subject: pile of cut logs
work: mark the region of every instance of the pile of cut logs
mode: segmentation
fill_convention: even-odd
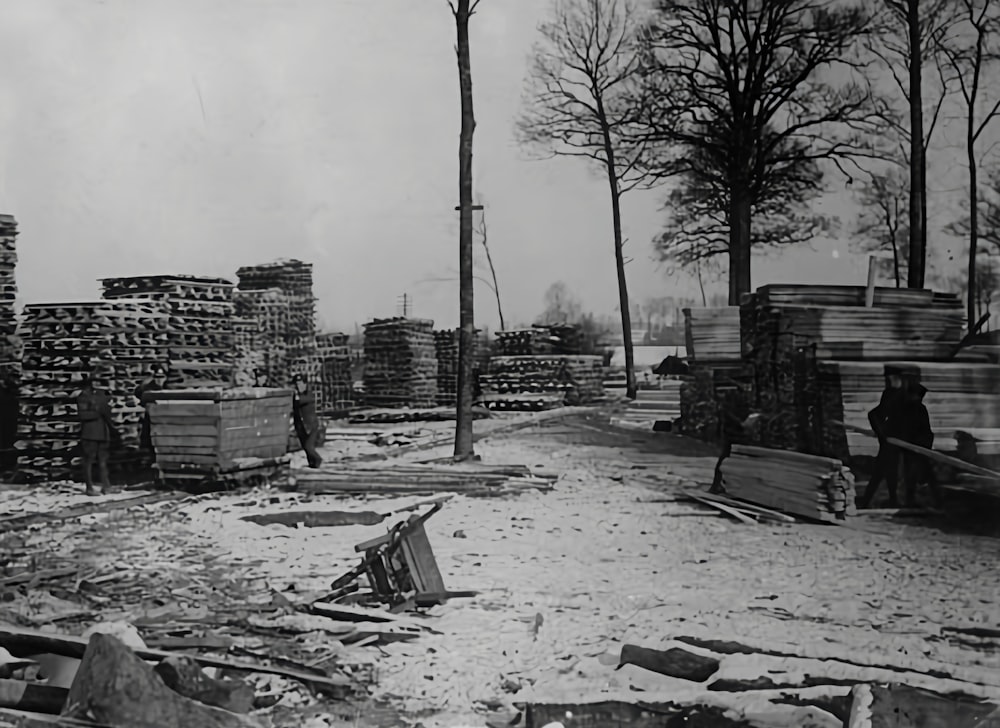
[[[590,403],[603,395],[603,370],[601,356],[579,356],[549,355],[545,356],[503,356],[491,358],[487,373],[478,375],[482,401],[489,409],[540,409],[540,402],[556,406],[563,404],[577,405]]]
[[[143,408],[134,394],[135,387],[147,377],[152,364],[166,364],[169,339],[170,313],[167,303],[146,299],[118,299],[100,302],[27,305],[24,310],[23,336],[25,343],[18,438],[19,470],[26,479],[62,477],[70,473],[75,461],[79,432],[76,399],[82,381],[89,372],[111,396],[115,423],[122,440],[112,449],[112,464],[125,466],[134,461],[139,443],[139,429]]]
[[[353,386],[352,361],[347,334],[330,332],[317,335],[317,350],[321,365],[321,392],[320,407],[324,410],[343,409],[353,404]]]
[[[853,474],[839,460],[780,450],[734,445],[731,456],[722,462],[723,480],[727,494],[735,498],[807,518],[824,521],[837,521],[856,514]]]
[[[407,318],[375,319],[364,326],[364,346],[365,360],[364,383],[366,401],[369,405],[384,407],[432,407],[436,405],[438,368],[433,331],[433,321]]]
[[[103,279],[103,299],[111,301],[128,298],[167,303],[170,312],[168,345],[169,363],[168,385],[175,387],[226,387],[232,383],[234,372],[234,357],[235,345],[233,327],[234,306],[232,298],[233,284],[225,279],[178,275],[153,276]]]
[[[279,387],[288,385],[288,347],[285,338],[290,327],[289,298],[285,292],[277,288],[264,288],[248,290],[236,289],[233,294],[237,317],[253,322],[255,332],[243,368],[257,367],[250,372],[260,375],[255,380],[262,384]]]
[[[0,215],[0,366],[19,360],[19,351],[12,338],[16,332],[15,303],[17,292],[15,272],[17,260],[16,241],[17,233],[17,223],[12,215]]]

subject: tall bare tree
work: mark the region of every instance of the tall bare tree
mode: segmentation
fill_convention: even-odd
[[[892,255],[892,268],[896,288],[902,287],[901,267],[908,262],[909,248],[902,245],[908,240],[909,220],[909,176],[902,168],[889,164],[885,170],[871,173],[858,192],[857,198],[862,210],[853,232],[863,242],[863,249],[867,251],[889,251]]]
[[[927,252],[927,184],[926,180],[927,152],[948,92],[946,80],[941,72],[939,45],[954,23],[954,0],[881,0],[879,14],[873,27],[877,31],[868,35],[868,49],[890,73],[894,85],[905,101],[906,113],[898,113],[891,105],[885,109],[883,118],[889,125],[894,137],[904,140],[906,147],[905,158],[909,166],[908,247],[908,287],[921,288],[925,285]],[[924,70],[931,67],[939,86],[934,93],[926,95]],[[926,108],[929,99],[930,119],[925,121]],[[890,158],[899,159],[899,152],[893,152]]]
[[[734,2],[723,0],[655,0],[655,16],[646,36],[648,40],[644,78],[656,86],[658,103],[649,118],[647,138],[662,145],[662,153],[653,158],[651,170],[664,177],[689,176],[700,187],[713,190],[724,214],[728,231],[729,303],[736,306],[750,287],[753,206],[769,198],[768,191],[779,186],[793,191],[813,182],[818,163],[826,159],[838,164],[864,153],[872,119],[870,83],[859,70],[858,40],[869,30],[870,14],[862,7],[840,3],[817,3],[812,0],[762,0]]]
[[[459,359],[456,413],[456,429],[454,445],[454,459],[460,461],[474,457],[473,420],[472,410],[474,369],[473,350],[475,339],[474,308],[473,194],[473,138],[475,127],[469,33],[469,20],[481,0],[448,0],[456,24],[457,34],[456,50],[458,65],[461,107],[461,120],[459,154],[459,201],[460,223],[459,261],[460,314]]]
[[[1000,96],[997,85],[990,82],[989,76],[996,72],[997,61],[1000,57],[1000,3],[989,0],[951,0],[957,4],[956,21],[948,36],[939,39],[938,48],[946,59],[955,85],[959,91],[965,107],[965,142],[968,172],[969,235],[967,308],[968,326],[973,326],[977,319],[977,284],[980,279],[976,270],[979,253],[979,207],[978,170],[980,162],[976,147],[983,133],[1000,112]],[[991,90],[995,98],[991,104],[987,99],[983,112],[983,94]]]
[[[622,227],[621,196],[627,192],[649,182],[637,164],[645,146],[632,140],[634,123],[645,112],[643,95],[636,93],[641,69],[638,33],[641,21],[638,0],[556,0],[552,18],[538,28],[543,39],[536,45],[527,86],[526,104],[517,124],[518,139],[527,147],[551,156],[579,157],[596,163],[607,178],[610,195],[614,251],[625,353],[628,397],[636,397],[636,383]]]

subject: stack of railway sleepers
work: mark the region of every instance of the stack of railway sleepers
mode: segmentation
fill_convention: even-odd
[[[378,319],[364,325],[364,350],[365,360],[364,383],[366,401],[370,406],[428,408],[436,405],[438,368],[433,331],[433,321],[398,317],[389,319]]]
[[[603,396],[603,370],[601,356],[588,356],[547,355],[543,356],[503,356],[491,358],[487,372],[479,375],[479,384],[484,402],[504,402],[504,408],[515,409],[519,396],[525,401],[525,409],[537,409],[539,400],[535,395],[550,395],[546,402],[554,401],[552,395],[561,396],[564,402],[572,405],[589,403]],[[501,399],[494,395],[505,395]]]
[[[584,339],[581,327],[575,324],[561,323],[557,324],[536,325],[536,328],[547,329],[553,348],[553,353],[565,355],[578,355],[583,353]]]
[[[234,373],[233,284],[225,279],[182,275],[149,276],[103,279],[103,299],[110,300],[133,298],[167,303],[170,309],[170,320],[168,346],[169,362],[168,385],[175,387],[222,387],[231,385]]]
[[[806,518],[831,522],[842,521],[846,516],[856,515],[853,473],[838,460],[783,450],[734,445],[731,455],[722,462],[722,475],[727,494],[732,497]]]
[[[253,354],[259,365],[259,371],[269,386],[287,386],[289,376],[287,335],[290,328],[290,304],[288,294],[279,288],[263,288],[247,290],[238,289],[233,292],[236,316],[255,322],[256,329],[253,345]]]
[[[13,464],[15,451],[18,389],[20,377],[22,350],[21,342],[16,336],[15,302],[17,294],[15,271],[17,261],[16,238],[18,233],[16,219],[12,215],[0,214],[0,468],[6,469]]]
[[[436,356],[438,364],[437,384],[438,388],[438,404],[442,406],[450,406],[455,404],[457,398],[458,386],[460,334],[460,329],[434,331]],[[475,384],[481,368],[480,362],[482,347],[478,331],[472,341],[473,375]]]
[[[115,424],[121,439],[112,449],[112,465],[123,468],[138,461],[139,431],[143,408],[134,394],[135,388],[148,376],[151,365],[167,363],[170,313],[166,303],[146,299],[118,299],[111,301],[29,305],[25,307],[22,333],[25,343],[18,438],[19,472],[28,480],[59,478],[71,474],[76,464],[79,425],[76,404],[81,382],[90,373],[111,396]]]
[[[501,331],[497,331],[494,346],[494,354],[501,356],[540,355],[554,353],[556,348],[550,329],[536,326],[531,328]]]
[[[260,342],[261,334],[257,323],[253,318],[233,317],[234,347],[234,385],[238,387],[245,387],[254,386],[258,377],[258,373],[266,369],[266,357],[264,349]]]
[[[1000,365],[974,362],[873,362],[819,361],[817,365],[819,376],[820,407],[824,424],[824,441],[828,452],[841,453],[843,457],[870,456],[877,452],[877,443],[873,437],[856,431],[869,428],[867,414],[878,402],[884,387],[886,368],[912,371],[928,391],[924,399],[935,436],[935,449],[950,451],[957,449],[956,431],[1000,427]]]
[[[321,365],[322,397],[320,405],[322,410],[340,410],[348,408],[353,405],[353,383],[351,350],[348,345],[348,335],[344,333],[330,332],[317,335],[317,350]]]
[[[740,322],[740,311],[738,306],[712,308],[687,308],[683,309],[687,355],[689,362],[704,360],[738,360],[741,355]]]
[[[316,331],[315,298],[313,294],[312,264],[294,260],[281,260],[266,264],[241,267],[237,272],[240,290],[280,289],[289,297],[288,320],[285,335],[289,360],[306,359],[315,355],[316,344],[315,339]]]

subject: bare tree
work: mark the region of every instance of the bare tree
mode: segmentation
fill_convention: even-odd
[[[459,196],[460,230],[459,254],[460,318],[458,387],[456,410],[456,430],[454,448],[454,460],[466,460],[474,456],[472,403],[474,370],[473,351],[475,340],[474,308],[473,197],[473,137],[475,128],[469,35],[469,20],[481,0],[448,0],[456,24],[457,36],[456,50],[460,83],[461,117],[459,156]]]
[[[525,146],[552,156],[579,157],[597,163],[607,179],[610,193],[614,250],[626,361],[627,397],[636,398],[636,387],[620,203],[622,194],[648,182],[637,165],[644,145],[632,142],[634,121],[645,112],[642,96],[635,94],[641,69],[640,58],[638,0],[557,0],[551,20],[540,25],[541,42],[536,45],[528,83],[526,105],[517,125],[518,137]]]
[[[906,102],[906,114],[898,114],[891,106],[884,109],[883,119],[907,147],[904,155],[892,154],[890,158],[905,157],[910,172],[908,217],[909,250],[908,287],[921,288],[925,285],[927,249],[927,202],[926,159],[930,141],[939,119],[949,89],[938,62],[940,41],[954,22],[953,0],[881,0],[881,12],[874,26],[876,31],[869,35],[869,50],[890,73],[894,84]],[[924,69],[929,63],[934,68],[939,85],[937,96],[932,103],[930,120],[925,123]]]
[[[488,230],[486,221],[485,208],[481,216],[478,230],[481,242],[485,252],[487,261],[491,274],[493,283],[491,287],[494,293],[496,298],[498,314],[501,330],[505,330],[505,326],[501,303],[497,277],[490,250],[488,244]]]
[[[901,267],[908,261],[909,247],[903,248],[903,240],[908,240],[909,220],[909,177],[901,168],[893,165],[881,172],[872,172],[860,189],[857,195],[862,211],[855,225],[854,233],[863,243],[863,249],[869,251],[890,251],[892,255],[893,274],[896,287],[900,288],[902,284]]]
[[[977,208],[975,217],[977,229],[977,252],[992,255],[1000,255],[1000,166],[995,165],[986,169],[986,179],[983,185],[977,185]],[[970,208],[964,216],[947,226],[946,231],[952,234],[970,236],[973,216]],[[984,251],[981,244],[988,244],[990,248]]]
[[[816,3],[811,0],[758,0],[754,2],[726,2],[722,0],[657,0],[655,16],[646,36],[648,42],[644,78],[656,88],[657,103],[648,118],[647,139],[663,145],[651,161],[651,171],[662,177],[688,176],[698,187],[710,189],[725,216],[729,265],[729,303],[736,306],[750,287],[753,207],[769,199],[772,188],[807,191],[817,183],[818,164],[827,159],[838,165],[868,152],[867,136],[874,120],[869,82],[860,71],[856,49],[871,20],[864,8],[838,3]]]
[[[969,239],[967,308],[968,326],[973,326],[978,318],[976,311],[978,275],[976,269],[979,252],[978,246],[979,230],[978,216],[979,210],[978,170],[980,162],[976,147],[983,133],[1000,112],[1000,96],[981,113],[982,93],[987,90],[987,69],[995,65],[1000,55],[997,33],[1000,28],[1000,7],[990,0],[952,0],[959,5],[955,25],[947,37],[939,38],[938,48],[946,59],[954,82],[960,92],[965,108],[965,142],[968,170]]]

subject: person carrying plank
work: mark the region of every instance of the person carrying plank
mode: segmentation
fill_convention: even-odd
[[[868,420],[873,431],[878,439],[879,447],[870,480],[863,494],[856,502],[858,508],[869,508],[882,482],[886,482],[890,496],[890,507],[898,507],[897,487],[901,456],[900,449],[886,442],[888,437],[896,437],[901,434],[902,418],[901,408],[905,399],[904,380],[902,373],[894,368],[886,367],[885,374],[885,386],[878,405],[868,413]]]
[[[91,496],[96,495],[93,482],[93,464],[97,461],[101,483],[101,494],[107,493],[110,489],[108,466],[110,444],[117,431],[114,425],[110,399],[107,393],[95,387],[93,379],[88,375],[83,381],[81,390],[76,399],[79,420],[82,424],[80,433],[84,481],[86,485],[86,494]]]
[[[317,414],[317,407],[315,395],[310,389],[307,383],[300,373],[292,377],[293,390],[293,419],[296,433],[300,443],[307,456],[309,467],[314,469],[319,468],[323,461],[316,449],[320,434],[320,426]]]

